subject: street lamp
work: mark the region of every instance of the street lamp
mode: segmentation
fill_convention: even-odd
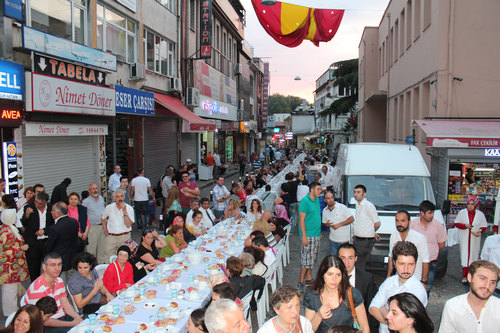
[[[276,0],[262,0],[261,3],[263,5],[267,6],[271,6],[276,4]]]

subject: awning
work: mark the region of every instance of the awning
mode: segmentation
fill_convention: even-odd
[[[309,140],[308,141],[315,138],[319,137],[319,135],[317,134],[310,134],[312,135],[305,136],[305,140]]]
[[[427,137],[427,145],[434,147],[500,147],[500,122],[492,121],[488,122],[462,121],[428,120],[415,120],[415,122],[425,133]]]
[[[182,103],[180,99],[170,96],[162,94],[155,93],[155,101],[170,111],[182,118],[186,122],[188,123],[189,129],[191,131],[212,131],[216,129],[216,125],[208,120],[202,118],[196,115],[192,112]]]

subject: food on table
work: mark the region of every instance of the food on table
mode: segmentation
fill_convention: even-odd
[[[178,303],[174,302],[171,302],[170,305],[170,307],[177,308],[179,306]]]
[[[148,328],[148,327],[145,323],[141,323],[139,326],[140,329],[143,330],[147,330]]]
[[[193,287],[190,287],[186,290],[189,292],[197,291],[199,290]]]
[[[123,316],[119,316],[118,318],[117,316],[116,323],[117,324],[123,324],[125,322],[125,318]]]
[[[138,296],[134,297],[134,299],[135,302],[139,302],[143,299],[142,298],[141,296]]]
[[[169,282],[168,278],[163,278],[165,279],[160,280],[160,284],[167,284]]]
[[[111,318],[108,318],[105,322],[105,324],[111,326],[115,324],[115,320]]]
[[[124,310],[125,312],[125,314],[129,315],[136,311],[137,310],[134,305],[128,304],[130,305],[125,306]]]
[[[188,266],[183,266],[183,270],[188,270]]]
[[[165,327],[167,326],[167,322],[164,320],[157,320],[154,324],[155,326],[160,327]]]
[[[208,257],[204,257],[203,260],[205,262],[207,262],[211,259]]]
[[[156,297],[156,295],[157,291],[155,290],[150,290],[146,293],[146,297],[149,299],[152,299]]]
[[[165,312],[168,310],[164,307],[161,307],[156,311],[161,312]]]
[[[176,319],[172,318],[168,318],[166,321],[168,325],[175,325],[177,321]]]
[[[141,283],[137,284],[137,287],[146,286],[146,284],[144,283]]]
[[[103,332],[112,332],[112,328],[109,326],[103,326],[102,328]]]
[[[99,319],[101,321],[105,321],[109,319],[111,317],[109,316],[110,315],[104,314],[100,316]]]

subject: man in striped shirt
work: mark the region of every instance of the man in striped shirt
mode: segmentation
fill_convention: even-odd
[[[29,287],[24,299],[24,304],[31,304],[35,305],[37,301],[43,297],[48,296],[53,297],[57,305],[57,312],[44,322],[44,332],[57,333],[68,332],[73,327],[79,324],[82,320],[82,318],[68,301],[63,280],[59,277],[62,267],[62,260],[59,254],[53,252],[46,255],[42,263],[43,272]]]

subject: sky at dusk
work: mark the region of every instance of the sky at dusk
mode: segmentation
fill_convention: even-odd
[[[332,63],[358,57],[358,47],[363,30],[365,26],[378,26],[389,0],[287,0],[283,2],[316,8],[345,9],[343,19],[336,34],[329,43],[320,43],[319,47],[314,46],[311,41],[306,40],[296,48],[288,48],[278,43],[265,32],[257,18],[250,0],[240,0],[246,10],[246,17],[245,38],[254,48],[254,55],[270,63],[271,80],[270,87],[270,94],[279,93],[285,95],[292,95],[302,97],[310,102],[314,100],[315,80],[325,72]],[[301,80],[293,80],[298,76]]]

